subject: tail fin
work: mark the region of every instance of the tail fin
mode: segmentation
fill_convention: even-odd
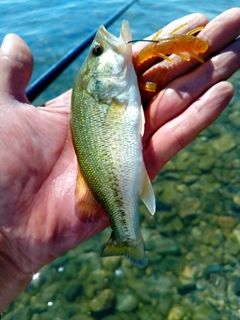
[[[135,265],[139,267],[144,267],[146,264],[146,258],[144,250],[144,244],[142,236],[140,232],[139,233],[138,237],[135,239],[130,240],[126,241],[120,241],[116,240],[113,231],[108,242],[101,255],[102,256],[112,256],[121,255],[125,256]]]

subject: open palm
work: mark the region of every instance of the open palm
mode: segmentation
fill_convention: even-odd
[[[26,44],[17,35],[8,35],[3,42],[0,53],[0,166],[1,170],[0,185],[0,254],[17,266],[23,273],[31,274],[67,250],[103,230],[109,223],[105,210],[100,210],[98,220],[94,222],[83,222],[75,216],[74,208],[75,202],[74,197],[77,169],[77,164],[69,129],[71,91],[49,102],[43,107],[35,108],[29,104],[25,95],[25,90],[32,71],[32,56]],[[219,116],[230,100],[233,94],[233,87],[224,81],[239,68],[240,54],[240,40],[233,41],[240,33],[240,9],[233,9],[226,12],[207,25],[200,36],[209,41],[210,47],[204,58],[209,60],[200,67],[198,62],[193,60],[189,63],[180,59],[170,66],[165,62],[155,67],[166,71],[166,86],[153,98],[149,93],[142,96],[145,105],[146,127],[144,139],[144,156],[147,169],[152,180],[166,162]],[[173,23],[164,30],[169,32],[187,20],[191,29],[207,23],[205,16],[195,14]],[[146,65],[144,70],[137,70],[138,74],[149,69],[141,78],[151,80],[152,74],[151,65]],[[221,36],[226,32],[226,37]]]

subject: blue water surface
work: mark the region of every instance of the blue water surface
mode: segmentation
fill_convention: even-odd
[[[0,40],[8,33],[15,33],[24,39],[29,46],[33,54],[35,63],[34,70],[31,82],[35,80],[44,72],[66,54],[78,45],[90,34],[125,5],[128,1],[114,1],[114,7],[111,0],[91,1],[49,1],[23,0],[13,1],[1,1],[0,8],[1,19]],[[146,0],[142,1],[138,1],[122,16],[115,21],[108,30],[118,36],[121,25],[123,19],[129,20],[134,39],[146,37],[170,22],[191,13],[200,12],[206,15],[210,21],[223,11],[238,5],[238,1],[218,1],[218,4],[208,1],[153,1]],[[71,87],[77,72],[87,53],[85,51],[79,58],[42,96],[38,101],[42,102],[46,99],[53,97],[58,94]]]

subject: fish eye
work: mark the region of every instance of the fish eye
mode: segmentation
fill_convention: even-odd
[[[92,50],[92,54],[95,56],[100,56],[103,52],[103,48],[100,44],[96,44],[93,48]]]

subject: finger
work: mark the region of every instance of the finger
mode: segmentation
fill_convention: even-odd
[[[164,125],[152,136],[148,143],[147,147],[144,152],[144,156],[145,162],[150,178],[153,179],[159,171],[175,154],[189,143],[203,130],[216,120],[217,118],[228,104],[233,96],[233,86],[227,82],[220,82],[208,90],[200,99],[196,101],[178,117],[175,118]]]
[[[14,34],[8,34],[4,39],[1,46],[0,53],[0,93],[3,99],[7,94],[9,99],[9,95],[21,102],[28,102],[25,94],[25,90],[30,79],[32,73],[33,65],[33,60],[31,52],[26,43],[18,36]]]
[[[209,49],[205,52],[207,53],[200,55],[206,60],[211,57],[215,54],[221,50],[235,39],[240,33],[240,8],[235,8],[227,11],[220,15],[208,24],[202,32],[198,36],[209,43]],[[165,85],[169,83],[174,79],[188,72],[198,65],[200,63],[194,59],[191,59],[189,63],[180,58],[174,55],[174,60],[173,64],[169,64],[167,61],[163,61],[147,71],[140,79],[140,80],[144,82],[149,81],[153,81],[154,75],[159,72],[164,73],[165,81]],[[144,105],[155,95],[152,93],[142,92],[142,101]]]
[[[42,105],[44,108],[44,110],[46,109],[45,107],[47,107],[57,109],[58,112],[65,112],[66,114],[70,114],[71,98],[72,93],[72,89],[69,89],[69,90],[65,92],[56,98],[52,99],[53,100],[48,101]],[[40,107],[39,108],[40,110]]]
[[[146,122],[144,138],[144,143],[148,140],[151,135],[160,127],[170,120],[180,114],[206,91],[212,86],[219,82],[227,79],[240,68],[240,39],[237,39],[216,56],[209,60],[198,68],[187,74],[174,80],[163,90],[155,97],[146,109],[145,114]]]
[[[233,8],[226,11],[218,16],[209,23],[201,33],[200,37],[208,41],[209,45],[209,50],[208,48],[207,52],[202,56],[206,58],[212,57],[216,53],[221,50],[227,45],[239,36],[240,32],[240,8]]]

